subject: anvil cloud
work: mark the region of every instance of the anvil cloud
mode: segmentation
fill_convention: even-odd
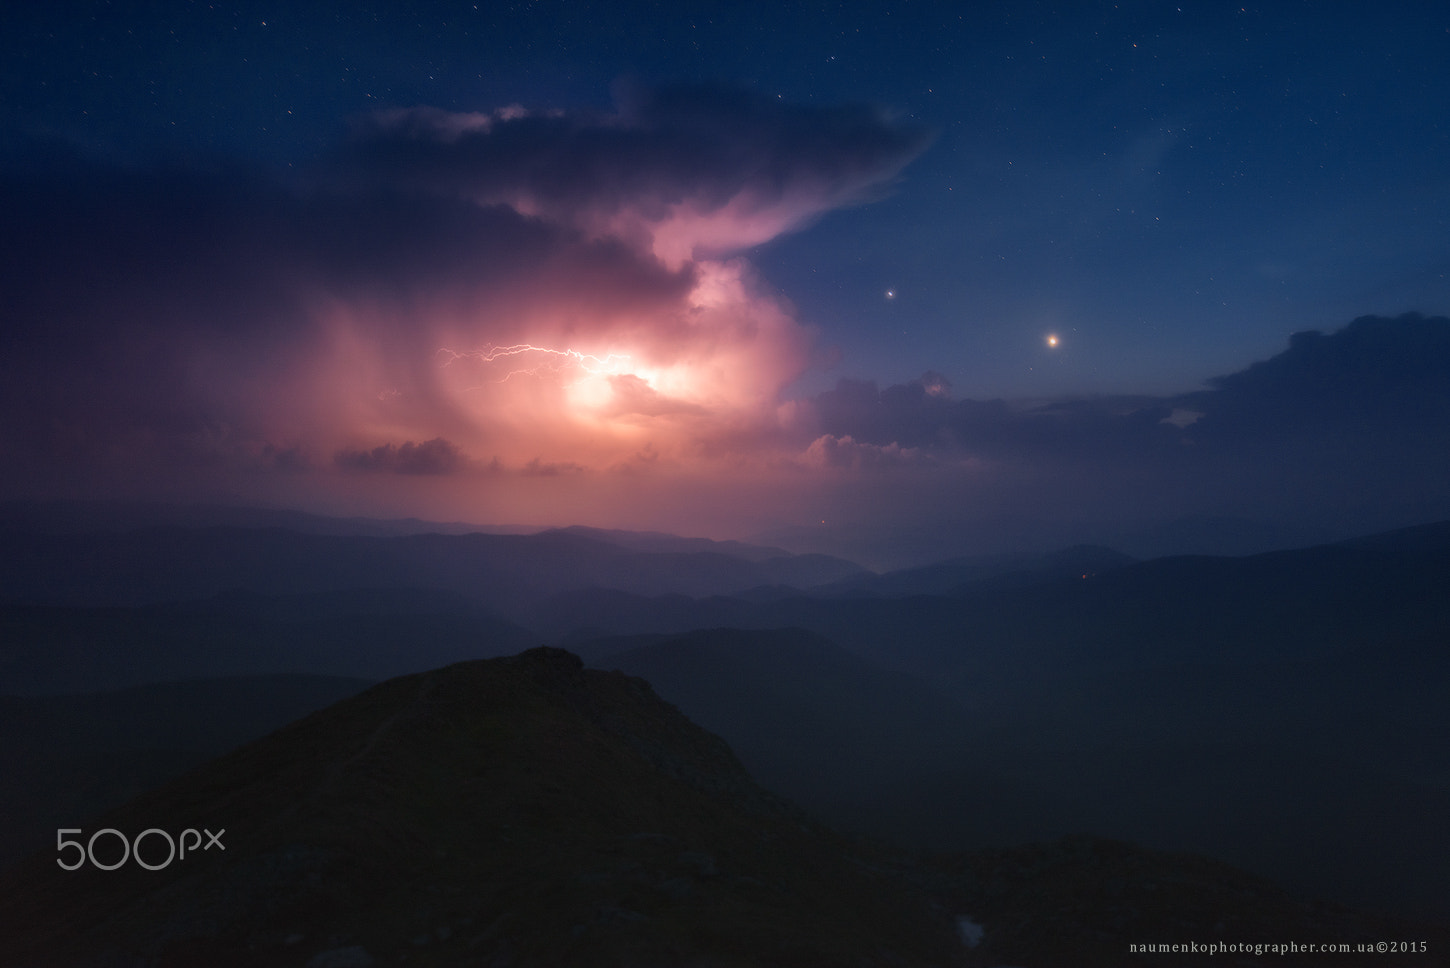
[[[926,132],[868,108],[802,108],[723,88],[623,89],[615,113],[534,112],[518,107],[465,115],[424,108],[382,112],[358,122],[351,138],[303,174],[288,179],[200,166],[127,169],[72,157],[6,178],[5,450],[23,488],[80,492],[98,480],[125,492],[208,485],[249,496],[404,487],[370,477],[454,478],[452,513],[479,518],[526,514],[588,518],[608,487],[527,507],[510,506],[507,481],[554,467],[578,475],[705,474],[759,463],[781,434],[780,392],[811,363],[813,337],[784,300],[762,285],[739,253],[841,206],[871,200],[928,143]]]

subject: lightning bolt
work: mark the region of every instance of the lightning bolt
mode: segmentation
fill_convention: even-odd
[[[485,350],[466,352],[458,352],[445,347],[438,350],[438,355],[444,357],[442,365],[446,367],[460,360],[470,360],[485,364],[489,364],[517,357],[528,359],[528,354],[542,354],[544,359],[535,365],[510,369],[501,379],[488,381],[494,383],[504,383],[515,375],[538,376],[545,373],[558,374],[570,369],[577,369],[589,374],[615,374],[621,372],[622,364],[632,358],[627,354],[610,353],[604,356],[584,353],[570,348],[559,349],[523,343],[502,347],[492,346]]]

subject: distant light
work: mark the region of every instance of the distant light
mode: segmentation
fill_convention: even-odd
[[[889,300],[896,298],[896,293],[894,289],[889,289],[885,291],[885,297]]]
[[[1054,334],[1049,334],[1046,338],[1046,344],[1050,347],[1054,348],[1058,346],[1060,341],[1058,336]]]

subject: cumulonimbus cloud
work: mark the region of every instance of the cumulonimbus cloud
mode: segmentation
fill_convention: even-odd
[[[541,469],[668,468],[747,453],[773,434],[780,391],[809,364],[811,332],[784,302],[760,285],[742,251],[840,207],[874,198],[928,142],[924,130],[869,107],[801,107],[726,88],[688,87],[629,91],[614,112],[569,112],[508,107],[482,113],[403,107],[377,113],[305,177],[283,183],[252,170],[183,168],[121,169],[79,160],[46,173],[3,177],[0,200],[7,226],[0,304],[8,320],[0,399],[13,417],[0,442],[35,487],[128,470],[146,478],[204,466],[223,476],[230,462],[261,474],[285,468],[292,477],[341,475],[352,480],[538,476]]]

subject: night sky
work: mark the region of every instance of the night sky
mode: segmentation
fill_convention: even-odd
[[[1442,4],[592,4],[545,1],[515,4],[33,4],[0,13],[0,295],[4,497],[113,497],[241,503],[493,523],[592,524],[736,537],[769,534],[889,563],[943,553],[1090,540],[1185,515],[1230,515],[1336,534],[1450,516],[1450,336],[1450,18]]]

